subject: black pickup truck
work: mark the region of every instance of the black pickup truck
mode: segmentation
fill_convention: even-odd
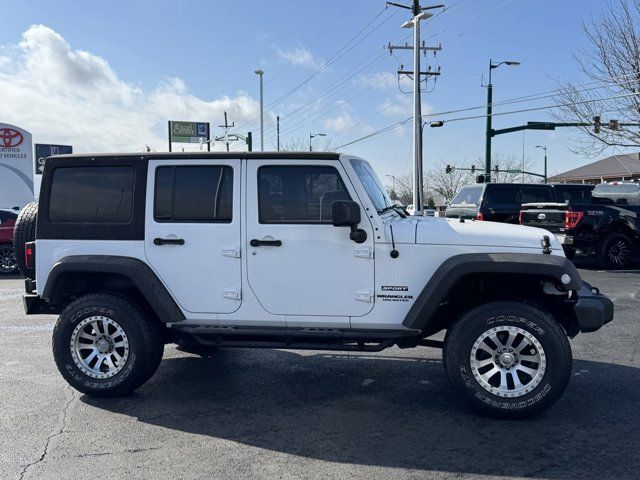
[[[579,201],[558,203],[533,203],[523,204],[520,214],[520,224],[544,228],[555,234],[561,242],[568,258],[572,258],[577,253],[595,256],[601,267],[609,269],[618,269],[627,267],[640,249],[640,187],[637,183],[614,182],[597,185],[589,196]]]
[[[534,203],[538,204],[554,202],[581,201],[589,196],[594,185],[574,184],[537,184],[515,183],[489,183],[464,186],[455,196],[446,210],[446,218],[460,218],[518,224],[521,204]]]

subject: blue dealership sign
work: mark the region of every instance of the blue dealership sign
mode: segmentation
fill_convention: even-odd
[[[51,156],[67,154],[72,154],[73,150],[72,146],[64,145],[40,144],[35,144],[35,174],[40,175],[43,173],[45,161],[46,158]]]

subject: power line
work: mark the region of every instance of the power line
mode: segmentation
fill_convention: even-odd
[[[620,95],[609,97],[574,102],[570,102],[539,107],[502,112],[495,112],[490,115],[494,116],[502,116],[533,111],[537,111],[567,106],[592,103],[634,96],[639,96],[640,92]],[[413,117],[407,118],[364,136],[336,147],[337,150],[347,146],[352,145],[394,129],[409,122]],[[486,118],[486,114],[472,116],[462,117],[446,120],[447,123],[458,121],[463,121],[475,119]],[[421,117],[424,118],[443,114],[428,114]]]
[[[313,72],[306,78],[292,89],[266,106],[266,109],[272,109],[305,85],[318,75],[326,70],[331,65],[344,56],[349,51],[359,44],[363,40],[388,20],[393,17],[393,15],[388,18],[376,26],[365,36],[353,45],[350,45],[359,37],[383,14],[387,11],[386,7],[381,10],[368,22],[342,47],[337,51],[324,63]],[[255,114],[259,114],[259,110],[248,116],[247,118],[255,116]],[[237,128],[240,129],[247,125],[252,119]]]

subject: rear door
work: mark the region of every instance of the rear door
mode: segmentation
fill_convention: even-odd
[[[227,159],[223,160],[149,160],[145,239],[145,253],[149,263],[184,310],[195,313],[231,313],[237,310],[241,303],[240,218],[240,188],[241,160]]]
[[[287,315],[287,325],[310,323],[349,326],[349,316],[363,316],[372,309],[374,300],[373,230],[365,211],[361,211],[362,220],[359,226],[367,232],[367,240],[360,245],[349,239],[349,228],[332,226],[332,203],[338,200],[357,200],[357,196],[340,162],[331,160],[310,162],[253,160],[247,162],[247,245],[248,283],[263,308],[270,313]]]

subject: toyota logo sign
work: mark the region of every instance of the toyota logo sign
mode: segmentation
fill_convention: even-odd
[[[22,144],[24,139],[22,133],[14,129],[10,128],[4,128],[0,130],[0,138],[1,146],[7,148],[13,147],[17,147]]]

